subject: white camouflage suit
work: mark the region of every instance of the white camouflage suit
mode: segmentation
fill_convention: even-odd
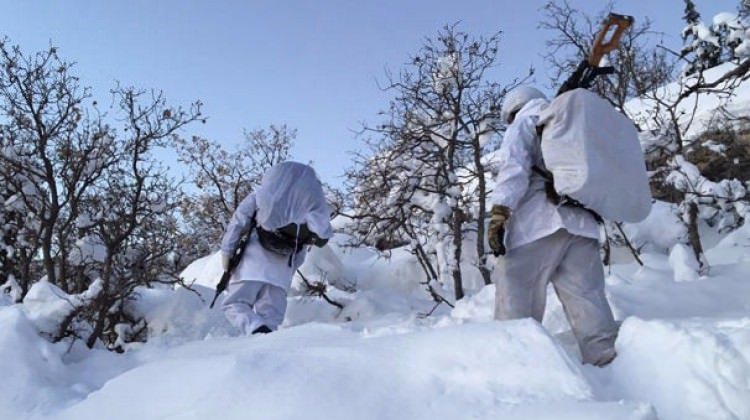
[[[269,231],[283,227],[291,223],[304,224],[321,239],[329,239],[332,235],[330,212],[321,184],[311,166],[295,162],[284,162],[268,170],[256,192],[247,196],[236,209],[222,239],[221,250],[226,258],[234,252],[240,239],[249,228],[254,214],[258,225]],[[240,263],[233,271],[222,307],[229,322],[245,334],[250,334],[263,325],[274,331],[283,321],[287,303],[287,293],[296,270],[303,264],[307,252],[304,248],[291,258],[274,253],[262,247],[255,230],[245,249]]]
[[[614,343],[618,329],[604,293],[604,275],[599,253],[599,230],[594,217],[586,210],[568,206],[556,206],[546,195],[544,178],[533,170],[534,166],[543,167],[539,139],[536,132],[537,114],[547,101],[539,97],[524,103],[507,130],[498,154],[500,164],[492,199],[493,203],[511,209],[511,216],[506,225],[505,245],[507,250],[503,264],[498,264],[495,319],[504,320],[531,317],[541,322],[544,314],[547,287],[550,282],[557,293],[581,350],[583,362],[598,365],[610,361],[614,356]]]

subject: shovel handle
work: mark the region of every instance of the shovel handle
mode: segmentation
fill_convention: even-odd
[[[604,55],[618,48],[620,44],[620,38],[625,31],[632,26],[635,19],[631,16],[610,13],[603,23],[603,27],[596,36],[591,52],[588,59],[589,64],[593,67],[598,67],[601,60]],[[610,35],[608,39],[606,35]]]

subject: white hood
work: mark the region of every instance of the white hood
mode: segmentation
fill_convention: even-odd
[[[523,117],[528,116],[538,116],[542,110],[544,110],[549,104],[549,100],[542,98],[537,98],[529,101],[519,110],[515,117],[517,120]]]
[[[329,239],[333,233],[330,221],[330,212],[321,183],[310,166],[296,162],[284,162],[274,166],[266,172],[256,193],[257,215],[257,221],[265,230],[276,230],[291,223],[300,224],[306,223],[309,229],[323,239]]]

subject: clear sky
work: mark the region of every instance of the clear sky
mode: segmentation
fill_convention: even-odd
[[[126,85],[162,89],[171,103],[187,103],[200,98],[209,117],[207,124],[188,127],[183,135],[199,134],[232,146],[241,138],[243,128],[251,129],[284,122],[300,131],[293,154],[298,161],[312,161],[323,179],[337,186],[350,160],[348,152],[362,147],[354,132],[364,121],[377,122],[377,111],[386,107],[389,96],[377,87],[376,80],[383,80],[384,68],[399,69],[420,46],[424,37],[432,35],[445,24],[461,21],[460,29],[482,36],[502,29],[501,61],[495,76],[503,83],[523,74],[531,64],[538,68],[537,81],[545,86],[548,81],[540,59],[548,33],[538,29],[541,7],[547,0],[359,1],[355,0],[293,1],[96,0],[80,1],[2,0],[0,31],[28,53],[55,44],[64,58],[75,62],[83,84],[92,87],[96,96],[103,99],[116,80]],[[616,11],[642,19],[647,16],[654,21],[654,29],[668,33],[667,43],[678,46],[684,5],[681,0],[619,0]],[[708,19],[718,12],[734,10],[738,0],[695,0],[700,12]],[[593,14],[600,10],[603,1],[569,0],[569,4]],[[171,156],[163,157],[170,166],[178,165]]]

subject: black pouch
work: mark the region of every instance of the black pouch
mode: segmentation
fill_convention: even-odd
[[[313,245],[320,247],[324,246],[329,241],[320,238],[314,233],[309,230],[306,224],[298,225],[293,223],[273,231],[264,230],[261,226],[257,226],[258,237],[261,244],[265,249],[280,255],[289,256],[299,252],[304,246]]]
[[[258,226],[257,229],[258,238],[260,243],[263,248],[269,251],[282,256],[289,256],[297,253],[304,247],[304,243],[302,243],[302,238],[298,238],[295,236],[289,236],[280,230],[270,231]]]

